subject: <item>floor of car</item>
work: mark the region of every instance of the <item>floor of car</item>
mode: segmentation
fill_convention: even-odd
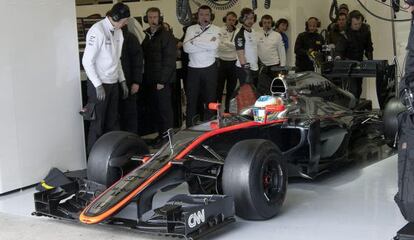
[[[394,155],[383,160],[364,160],[321,176],[313,181],[298,179],[289,179],[288,192],[284,207],[279,216],[267,221],[246,221],[238,218],[236,222],[210,236],[218,239],[251,239],[308,240],[340,240],[361,239],[368,240],[391,239],[402,226],[406,223],[393,200],[395,194],[397,190],[397,156]],[[30,215],[34,208],[33,199],[34,188],[31,188],[0,197],[0,239],[103,239],[163,239],[156,236],[139,234],[122,229],[106,226],[88,226],[46,218],[32,217]],[[186,185],[184,184],[170,192],[158,194],[155,198],[154,206],[159,206],[174,194],[187,192]]]

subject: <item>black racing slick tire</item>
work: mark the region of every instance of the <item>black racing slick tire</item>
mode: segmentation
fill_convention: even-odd
[[[131,133],[119,131],[114,131],[103,135],[103,136],[98,139],[92,148],[88,159],[87,174],[87,179],[106,186],[110,186],[115,182],[120,179],[121,176],[139,165],[139,162],[131,161],[130,158],[135,155],[141,155],[148,154],[149,150],[146,144],[138,135]]]
[[[235,203],[236,215],[247,220],[264,220],[269,219],[278,214],[282,206],[286,196],[287,186],[287,177],[288,179],[286,164],[278,147],[272,142],[268,140],[257,139],[247,140],[239,142],[233,146],[225,160],[223,171],[222,183],[224,195],[233,196]]]
[[[398,131],[399,127],[398,116],[401,113],[407,110],[407,109],[400,100],[396,98],[391,98],[387,103],[383,112],[383,117],[382,117],[384,128],[384,136],[387,143],[391,148],[397,148],[393,146],[396,139],[396,135]]]

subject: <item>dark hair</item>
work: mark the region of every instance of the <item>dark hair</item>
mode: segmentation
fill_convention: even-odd
[[[130,17],[130,10],[128,6],[126,4],[122,3],[116,3],[105,15],[110,17],[116,22],[124,18],[126,18]]]
[[[254,10],[250,8],[244,8],[241,10],[240,17],[241,18],[245,18],[247,15],[254,14]]]
[[[348,15],[344,13],[340,13],[339,15],[338,13],[338,18],[341,16],[345,16],[347,19]]]
[[[348,17],[350,21],[353,19],[361,19],[363,22],[364,20],[365,19],[363,14],[361,12],[357,10],[353,10],[353,11],[349,13]]]
[[[146,14],[147,16],[149,12],[157,12],[159,16],[161,16],[161,12],[159,8],[155,7],[151,7],[147,9]]]
[[[198,8],[197,12],[198,14],[199,10],[209,10],[211,15],[212,13],[212,8],[207,5],[202,5]]]
[[[269,20],[273,21],[273,19],[271,15],[266,14],[261,17],[261,21],[264,20]]]
[[[342,4],[340,5],[338,10],[345,9],[349,12],[349,9],[347,4]]]
[[[236,18],[237,18],[237,14],[235,12],[231,11],[229,13],[228,11],[226,15],[225,16],[226,18],[231,15]]]
[[[288,20],[284,18],[281,18],[276,22],[275,27],[277,28],[282,24],[287,24],[285,25],[289,26],[289,24]]]

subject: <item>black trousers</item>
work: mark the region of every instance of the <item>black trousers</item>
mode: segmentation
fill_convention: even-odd
[[[129,95],[127,99],[122,99],[122,94],[120,91],[119,109],[120,122],[120,126],[121,130],[133,133],[138,134],[138,121],[137,102],[137,96],[136,94],[132,95]]]
[[[226,84],[225,112],[229,112],[229,106],[231,98],[236,87],[237,83],[236,64],[235,66],[236,61],[225,61],[220,59],[219,62],[220,60],[218,71],[217,90],[217,94],[216,92],[218,102],[222,101],[224,87]]]
[[[279,65],[274,65],[270,66],[261,66],[259,73],[258,80],[257,91],[259,95],[271,95],[271,84],[274,78],[277,77],[280,72],[278,71],[272,71],[271,68],[281,66]]]
[[[236,67],[236,71],[237,77],[239,81],[240,85],[247,83],[251,83],[256,87],[257,87],[258,79],[258,71],[254,71],[250,70],[250,75],[251,73],[250,79],[247,79],[247,75],[246,71],[242,68],[238,67]]]
[[[205,68],[193,68],[189,67],[188,72],[187,83],[186,88],[187,102],[187,106],[186,123],[187,127],[193,126],[193,121],[196,115],[198,99],[201,98],[204,108],[204,120],[209,120],[214,114],[212,111],[208,110],[208,103],[216,101],[217,81],[217,67],[215,63],[210,66]]]
[[[363,78],[350,78],[349,80],[348,78],[349,86],[349,92],[350,92],[354,95],[356,99],[359,99],[362,92],[362,82]]]
[[[89,153],[97,139],[105,133],[110,131],[119,130],[118,112],[119,90],[119,83],[111,84],[102,84],[105,90],[106,96],[104,101],[98,101],[96,94],[96,90],[91,81],[88,80],[87,92],[88,94],[88,102],[95,103],[95,108],[96,120],[91,121],[89,129],[87,145],[87,153]]]
[[[164,85],[164,88],[158,91],[155,84],[151,89],[151,97],[154,104],[153,111],[153,116],[155,117],[155,121],[157,128],[159,136],[162,137],[169,128],[173,128],[174,115],[173,114],[172,96],[171,90],[172,92],[171,84],[169,83]]]

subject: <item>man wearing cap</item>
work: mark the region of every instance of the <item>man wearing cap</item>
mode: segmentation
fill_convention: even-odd
[[[86,40],[86,45],[82,61],[85,70],[88,77],[87,90],[89,106],[94,106],[95,115],[95,119],[91,121],[88,135],[87,146],[87,152],[89,153],[93,145],[100,136],[107,132],[119,129],[118,116],[118,105],[119,91],[118,86],[120,82],[122,89],[123,98],[127,98],[129,93],[122,68],[120,59],[122,51],[122,45],[124,40],[121,28],[126,25],[130,15],[130,11],[128,6],[122,3],[117,3],[112,8],[104,19],[94,24],[87,33]]]

